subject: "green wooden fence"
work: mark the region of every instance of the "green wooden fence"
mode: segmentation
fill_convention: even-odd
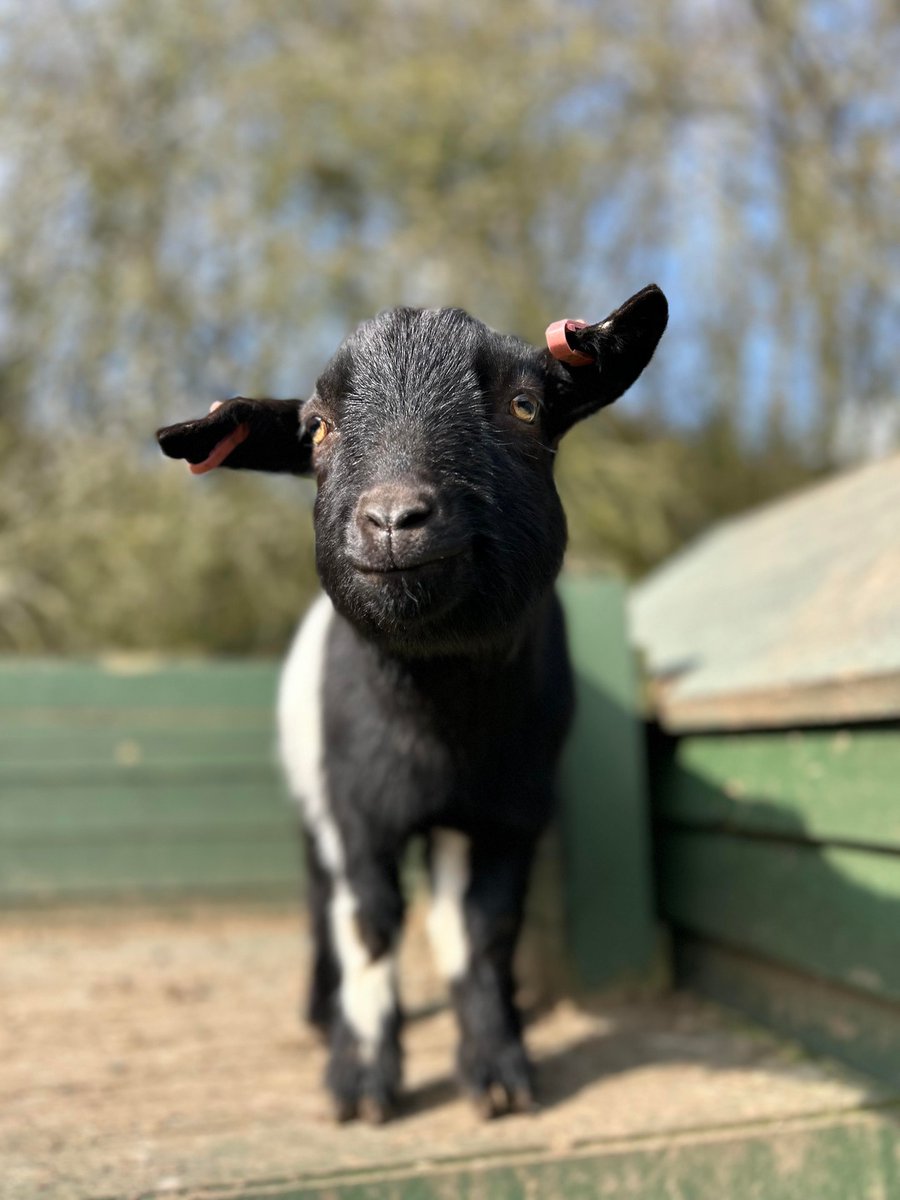
[[[182,893],[214,895],[246,891],[269,895],[295,885],[297,870],[292,814],[284,799],[274,766],[272,708],[276,674],[273,663],[183,663],[131,669],[94,663],[7,661],[0,668],[0,898],[7,903],[84,901],[129,896],[153,899]]]
[[[123,663],[8,660],[0,664],[0,901],[6,905],[225,897],[281,897],[298,891],[302,870],[294,814],[276,766],[274,716],[278,666],[270,661]],[[652,900],[641,729],[635,715],[635,680],[624,627],[624,596],[621,584],[609,579],[573,579],[563,589],[578,670],[579,714],[564,769],[563,871],[544,864],[544,924],[552,925],[553,898],[547,895],[547,875],[566,881],[565,909],[572,963],[583,984],[597,986],[648,974],[655,967],[657,940]],[[559,943],[559,928],[551,928],[547,941]]]
[[[690,735],[659,749],[654,772],[660,893],[663,913],[674,928],[679,971],[683,980],[824,1052],[831,1053],[895,1084],[900,1083],[900,729],[887,726],[763,733]]]

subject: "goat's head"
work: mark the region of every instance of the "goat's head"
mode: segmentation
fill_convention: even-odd
[[[634,382],[649,361],[667,322],[667,305],[661,290],[651,285],[595,326],[570,321],[541,351],[512,336],[497,334],[459,309],[394,309],[366,322],[343,342],[305,402],[234,399],[216,407],[206,418],[164,428],[156,435],[165,454],[186,459],[199,471],[221,466],[316,475],[318,485],[315,515],[317,563],[322,583],[338,609],[367,635],[402,651],[452,651],[501,640],[518,628],[557,576],[565,544],[565,520],[553,480],[553,458],[560,437],[577,421],[614,401]]]

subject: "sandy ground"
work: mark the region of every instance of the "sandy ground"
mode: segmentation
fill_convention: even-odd
[[[839,1112],[878,1098],[872,1086],[798,1052],[686,995],[583,1012],[567,1001],[538,1016],[528,1028],[544,1108],[536,1114],[481,1124],[452,1083],[454,1029],[415,918],[404,949],[403,991],[411,1017],[406,1036],[408,1098],[404,1115],[386,1128],[333,1125],[320,1084],[325,1057],[317,1038],[296,1019],[308,941],[297,913],[279,910],[239,911],[208,908],[167,914],[124,912],[5,916],[0,924],[0,1194],[4,1200],[132,1197],[214,1184],[324,1176],[340,1171],[538,1148],[564,1150],[585,1144]]]

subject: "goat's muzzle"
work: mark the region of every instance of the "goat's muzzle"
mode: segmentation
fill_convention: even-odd
[[[447,506],[432,486],[418,481],[394,481],[370,487],[359,497],[352,516],[348,533],[348,552],[351,563],[360,572],[376,575],[416,572],[460,555],[467,548],[468,539],[452,519]]]

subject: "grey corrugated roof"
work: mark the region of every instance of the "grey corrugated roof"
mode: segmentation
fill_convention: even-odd
[[[632,592],[631,603],[632,629],[653,677],[670,679],[665,689],[668,704],[683,705],[742,694],[820,687],[900,673],[900,455],[839,476],[718,526],[656,570]]]

